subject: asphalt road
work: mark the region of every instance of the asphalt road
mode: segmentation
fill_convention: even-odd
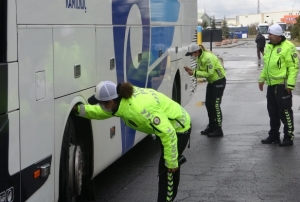
[[[299,83],[294,91],[293,103],[295,130],[294,146],[281,148],[277,145],[261,145],[261,139],[266,138],[269,128],[269,119],[266,107],[266,87],[262,93],[258,88],[257,80],[263,65],[258,62],[256,58],[255,42],[249,41],[242,45],[231,48],[213,48],[213,52],[222,57],[227,73],[227,83],[222,102],[224,138],[210,138],[199,134],[204,129],[208,123],[206,110],[203,102],[205,98],[206,82],[199,83],[197,91],[189,104],[185,107],[192,117],[193,123],[193,130],[191,136],[191,147],[183,152],[188,161],[181,166],[181,178],[178,194],[175,201],[182,202],[282,202],[300,202],[300,163],[299,159],[300,149],[300,114],[298,110],[300,103],[300,87]],[[157,140],[149,136],[141,142],[134,148],[96,177],[96,202],[155,202],[157,195],[157,168],[160,150]]]

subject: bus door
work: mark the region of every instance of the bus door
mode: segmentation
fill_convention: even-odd
[[[21,163],[22,176],[21,180],[22,190],[22,200],[30,198],[28,201],[43,201],[46,199],[49,201],[54,201],[54,166],[53,162],[54,156],[54,107],[53,84],[53,61],[52,26],[46,26],[40,27],[35,25],[29,26],[18,26],[18,46],[19,68],[19,89],[20,111],[20,135]],[[27,10],[25,8],[17,8]],[[24,19],[17,19],[21,21]],[[38,190],[38,193],[34,193]]]

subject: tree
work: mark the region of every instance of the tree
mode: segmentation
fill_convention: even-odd
[[[211,24],[211,28],[214,29],[216,29],[216,25],[215,18],[214,15],[211,20],[212,20]]]
[[[298,39],[296,40],[300,41],[300,17],[299,15],[297,19],[296,17],[296,22],[293,26],[291,30],[291,38],[294,39]]]
[[[208,23],[205,19],[202,24],[202,26],[204,29],[208,27]]]
[[[222,35],[226,37],[224,38],[228,38],[229,34],[229,29],[227,23],[227,21],[224,15],[224,18],[222,22]]]
[[[248,25],[248,34],[249,36],[253,36],[257,34],[257,32],[256,28],[258,23],[257,24],[253,23],[252,24],[251,23],[249,27]]]

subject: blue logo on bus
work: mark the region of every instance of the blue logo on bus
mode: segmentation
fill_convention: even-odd
[[[173,26],[155,26],[151,27],[151,22],[177,22],[180,8],[180,3],[176,0],[112,0],[112,14],[114,45],[116,66],[117,78],[118,83],[122,83],[126,80],[134,85],[141,87],[147,87],[155,89],[158,89],[163,79],[166,70],[167,58],[165,53],[172,45],[175,27]],[[142,40],[141,46],[142,54],[138,66],[134,66],[133,59],[134,57],[131,53],[131,39],[132,29],[127,23],[132,6],[137,6],[139,10],[141,18]],[[124,153],[130,149],[133,146],[135,137],[135,130],[129,128],[121,124],[122,138],[122,152]],[[157,62],[156,66],[148,74],[148,67],[154,64]]]

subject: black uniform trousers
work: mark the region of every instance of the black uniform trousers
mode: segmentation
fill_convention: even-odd
[[[293,112],[292,107],[292,93],[288,94],[284,84],[280,84],[278,85],[268,86],[267,91],[267,107],[270,119],[270,127],[269,136],[274,139],[279,138],[280,133],[279,131],[281,123],[282,122],[284,126],[283,130],[284,132],[284,138],[288,139],[292,139],[294,137],[293,133],[294,129]]]
[[[222,113],[220,105],[221,105],[222,98],[226,85],[226,79],[225,77],[212,83],[208,83],[207,86],[206,92],[205,105],[207,110],[209,121],[209,127],[217,129],[222,127]]]
[[[178,187],[180,179],[180,165],[178,168],[174,173],[166,171],[168,169],[165,165],[164,152],[162,143],[160,141],[161,147],[161,151],[162,151],[159,162],[158,173],[160,174],[159,177],[158,197],[157,202],[172,202],[175,198],[177,194]],[[178,158],[181,156],[184,150],[185,149],[190,138],[190,134],[192,129],[192,126],[190,129],[183,133],[177,133],[177,140]]]

